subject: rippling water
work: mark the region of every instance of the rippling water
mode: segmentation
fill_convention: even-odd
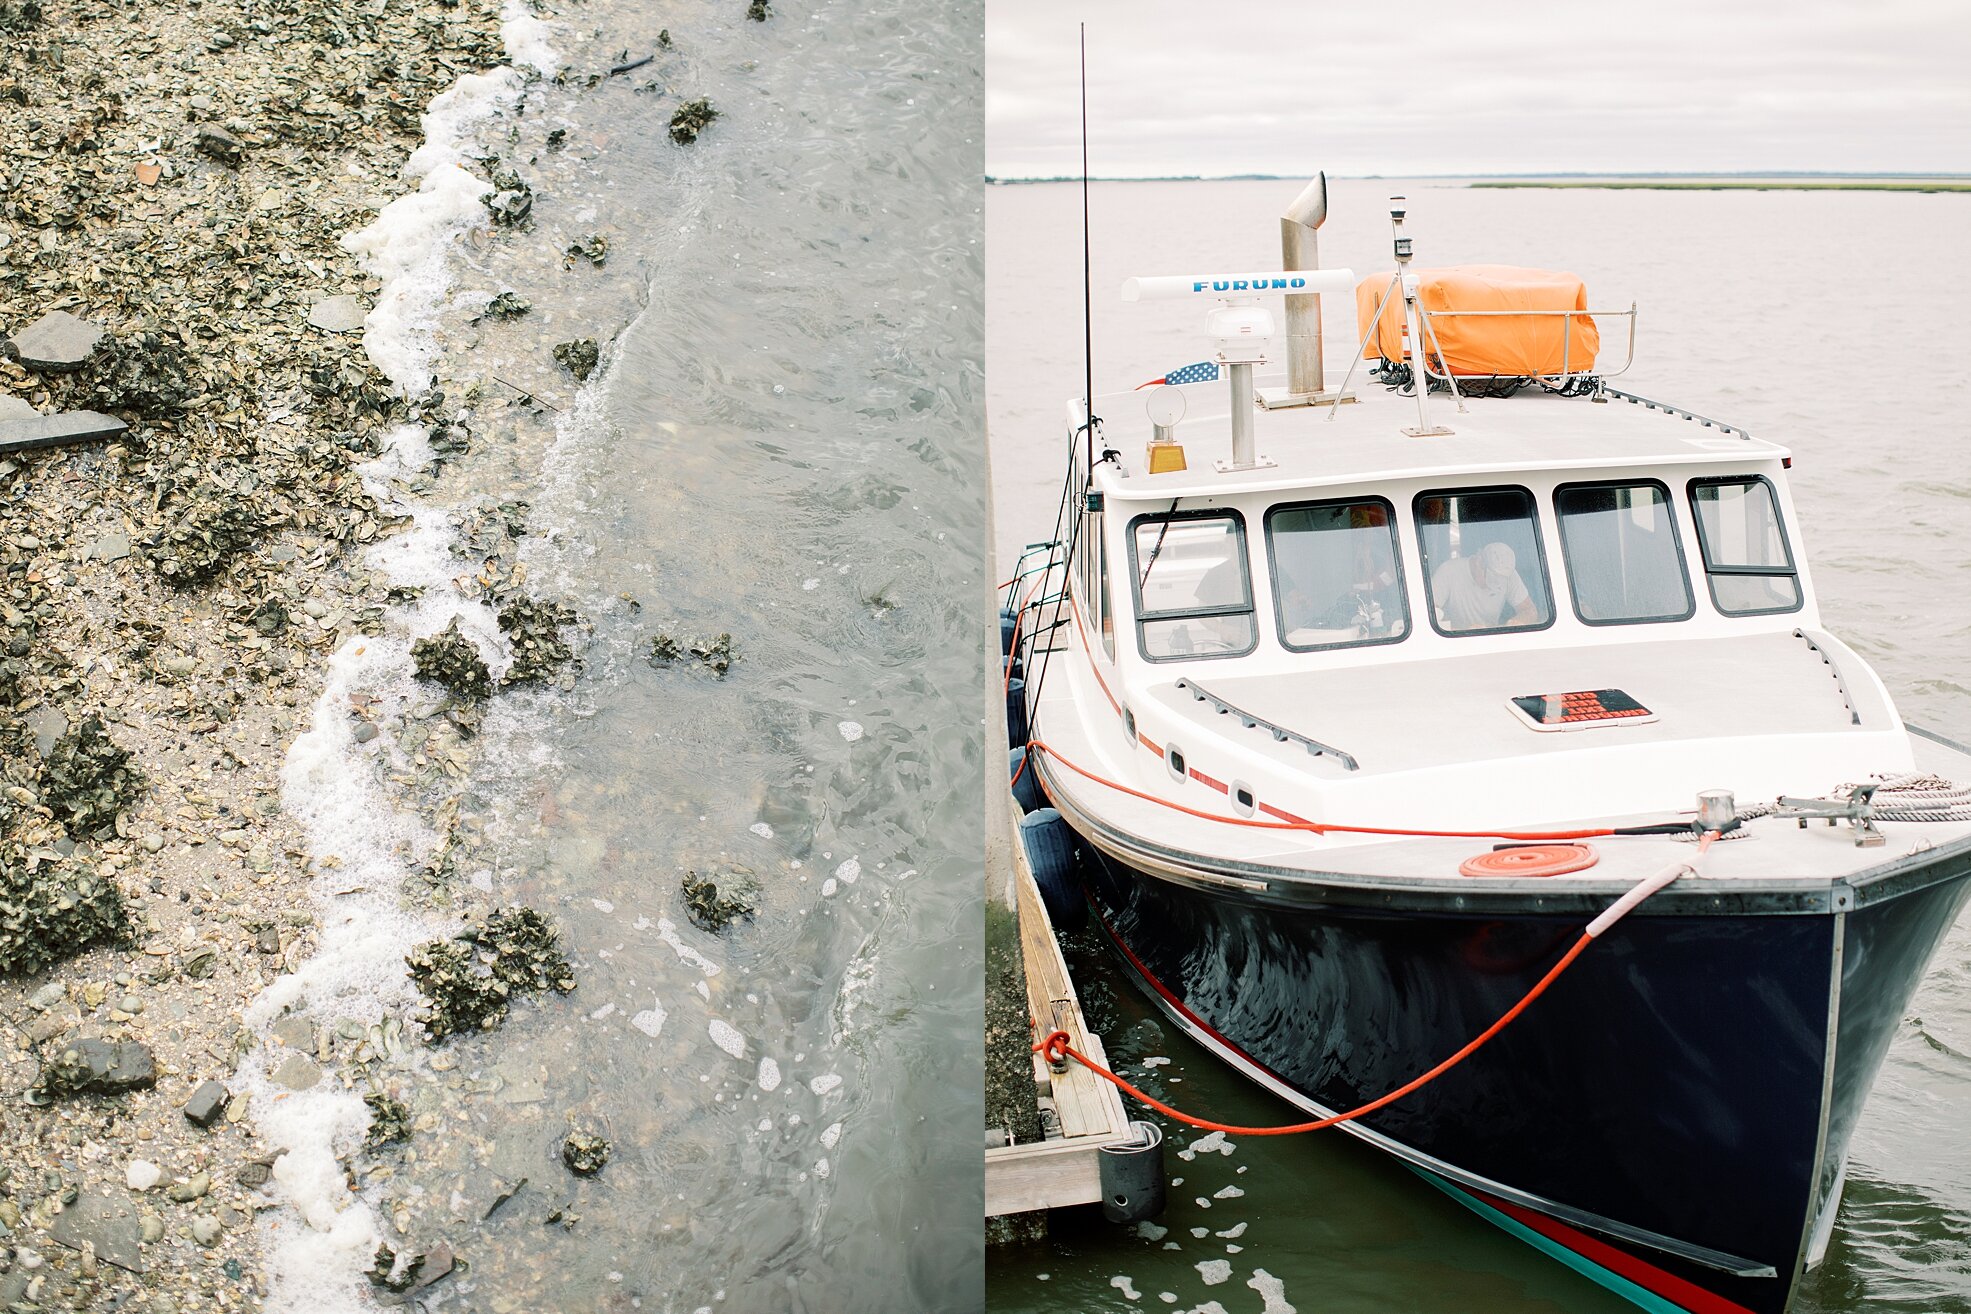
[[[979,1287],[980,689],[979,597],[983,596],[982,291],[977,6],[822,3],[746,23],[744,4],[682,2],[656,13],[627,3],[584,6],[558,26],[574,76],[531,86],[518,110],[482,133],[482,149],[515,158],[536,191],[531,230],[476,240],[457,260],[460,287],[513,288],[535,307],[512,324],[448,321],[454,374],[480,375],[478,453],[440,491],[530,502],[520,553],[532,590],[571,601],[594,626],[583,675],[567,692],[501,698],[488,718],[465,809],[487,838],[468,866],[500,902],[530,902],[555,916],[581,977],[577,994],[518,1009],[500,1031],[454,1042],[413,1106],[456,1124],[411,1155],[384,1191],[416,1203],[420,1241],[449,1214],[471,1271],[425,1294],[433,1307],[478,1310],[945,1310],[975,1306]],[[738,867],[758,880],[758,914],[717,936],[690,924],[680,878]],[[661,669],[646,658],[658,632],[686,640],[731,634],[740,656],[723,678],[689,660]],[[616,1149],[599,1177],[577,1182],[554,1157],[571,1125],[603,1131]],[[603,341],[605,371],[583,390],[546,360],[545,344],[580,334]],[[707,94],[724,116],[688,151],[664,133],[677,100]],[[587,85],[586,73],[656,49],[661,27],[674,47],[645,68]],[[594,233],[609,242],[602,267],[562,251]],[[483,1222],[498,1190],[530,1183]]]
[[[1876,665],[1909,721],[1971,741],[1971,481],[1962,453],[1971,325],[1944,310],[1971,290],[1971,252],[1936,235],[1964,231],[1971,197],[1859,193],[1470,190],[1455,185],[1376,180],[1332,183],[1323,262],[1364,271],[1386,267],[1388,195],[1406,191],[1420,264],[1506,263],[1572,270],[1586,279],[1593,307],[1641,305],[1637,360],[1624,386],[1743,426],[1794,450],[1793,490],[1826,623]],[[1042,1246],[994,1252],[987,1284],[993,1310],[1258,1308],[1271,1292],[1303,1311],[1616,1311],[1632,1307],[1482,1222],[1402,1168],[1352,1140],[1309,1137],[1238,1141],[1231,1154],[1176,1155],[1196,1134],[1176,1129],[1166,1232],[1073,1225]],[[1971,928],[1961,924],[1944,944],[1896,1039],[1852,1143],[1849,1182],[1826,1265],[1802,1284],[1796,1311],[1971,1311],[1971,1141],[1962,1114],[1971,1098]],[[1059,486],[1062,401],[1081,392],[1079,190],[1069,185],[989,188],[987,329],[998,545],[1048,537]],[[1116,390],[1203,355],[1195,307],[1122,305],[1112,293],[1124,276],[1224,267],[1276,268],[1278,215],[1299,187],[1293,182],[1098,185],[1093,191],[1097,393]],[[1278,1121],[1284,1106],[1259,1096],[1165,1023],[1088,943],[1071,954],[1116,1058],[1155,1095],[1236,1123]]]

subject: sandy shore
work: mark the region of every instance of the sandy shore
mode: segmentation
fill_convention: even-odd
[[[271,1205],[269,1160],[235,1091],[216,1100],[210,1127],[194,1125],[186,1107],[203,1082],[228,1082],[252,1038],[241,1021],[247,1002],[313,952],[304,843],[281,806],[281,764],[319,691],[324,657],[352,635],[376,632],[380,604],[355,551],[391,528],[354,472],[406,406],[362,355],[361,315],[378,289],[339,243],[395,195],[426,104],[460,75],[501,61],[499,12],[485,0],[353,8],[306,1],[274,11],[221,0],[124,9],[62,0],[0,0],[0,334],[17,332],[50,311],[67,311],[106,332],[88,366],[56,374],[0,359],[0,415],[93,408],[129,423],[121,439],[0,459],[0,1090],[0,1304],[165,1312],[253,1307],[267,1291],[253,1218]],[[48,1070],[85,1038],[145,1047],[155,1082],[117,1094],[33,1095]],[[282,1036],[303,1065],[326,1058],[336,1038],[304,1027]],[[50,969],[41,960],[99,940]]]

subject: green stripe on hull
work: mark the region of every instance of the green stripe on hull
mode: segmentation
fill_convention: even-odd
[[[1415,1165],[1406,1165],[1428,1182],[1485,1219],[1579,1272],[1593,1281],[1652,1314],[1689,1314],[1683,1308],[1590,1260],[1479,1200],[1447,1180]]]

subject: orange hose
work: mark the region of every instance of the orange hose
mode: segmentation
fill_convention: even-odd
[[[1032,1048],[1053,1063],[1069,1057],[1139,1101],[1180,1122],[1201,1129],[1245,1136],[1268,1136],[1312,1132],[1355,1120],[1395,1102],[1448,1072],[1495,1037],[1541,995],[1574,961],[1595,938],[1584,933],[1552,968],[1522,998],[1488,1028],[1447,1059],[1394,1091],[1349,1111],[1311,1122],[1269,1127],[1246,1127],[1224,1124],[1186,1114],[1144,1092],[1069,1046],[1067,1032],[1054,1031]]]

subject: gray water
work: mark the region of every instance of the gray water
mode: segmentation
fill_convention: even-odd
[[[1971,293],[1971,252],[1944,236],[1966,231],[1971,197],[1861,193],[1476,190],[1431,181],[1353,180],[1331,183],[1330,220],[1321,233],[1323,262],[1367,272],[1388,267],[1387,196],[1407,192],[1420,264],[1503,263],[1571,270],[1586,279],[1592,307],[1641,305],[1636,363],[1624,386],[1740,425],[1795,452],[1792,486],[1826,623],[1876,665],[1908,721],[1971,740],[1971,481],[1963,454],[1971,324],[1949,310]],[[1345,1137],[1235,1140],[1231,1154],[1179,1155],[1200,1133],[1171,1126],[1171,1204],[1157,1232],[1070,1220],[1045,1244],[991,1253],[987,1300],[994,1311],[1183,1309],[1348,1314],[1371,1311],[1619,1311],[1633,1307],[1485,1223],[1393,1162]],[[1848,1185],[1826,1264],[1803,1284],[1796,1311],[1971,1311],[1971,928],[1960,924],[1944,944],[1905,1019],[1852,1142]],[[1064,458],[1062,402],[1082,392],[1079,190],[1070,185],[988,188],[987,356],[998,550],[1050,536]],[[1296,182],[1104,184],[1093,188],[1096,393],[1120,390],[1204,356],[1198,310],[1170,303],[1123,306],[1114,291],[1126,275],[1277,266],[1277,216],[1299,188]],[[1252,1090],[1165,1022],[1092,943],[1077,942],[1070,959],[1120,1070],[1160,1098],[1225,1122],[1291,1121],[1291,1109]]]
[[[456,479],[532,505],[519,554],[533,590],[572,602],[594,626],[581,677],[565,692],[503,699],[489,718],[467,808],[493,895],[552,913],[581,978],[576,994],[519,1007],[499,1031],[449,1045],[448,1094],[420,1098],[464,1130],[421,1141],[390,1189],[419,1203],[419,1241],[450,1215],[472,1270],[426,1294],[433,1308],[468,1310],[953,1311],[977,1306],[980,1283],[979,1074],[983,535],[978,9],[823,2],[750,24],[740,3],[596,4],[572,12],[567,84],[540,83],[483,141],[519,160],[537,195],[529,232],[480,241],[462,281],[515,288],[535,309],[509,325],[455,326],[471,370],[485,374],[478,451]],[[691,925],[679,884],[687,870],[727,878],[739,866],[758,882],[758,913],[719,935]],[[689,661],[659,669],[646,658],[658,632],[688,640],[730,633],[740,656],[723,678]],[[581,390],[546,358],[546,345],[580,333],[604,342],[606,371]],[[600,1176],[578,1182],[554,1157],[570,1126],[603,1131],[615,1152]],[[724,116],[689,150],[664,133],[678,99],[708,94]],[[663,27],[675,50],[642,70],[585,86],[586,73],[653,50]],[[594,232],[609,239],[606,266],[560,259],[567,242]],[[530,1184],[482,1223],[497,1188]]]

